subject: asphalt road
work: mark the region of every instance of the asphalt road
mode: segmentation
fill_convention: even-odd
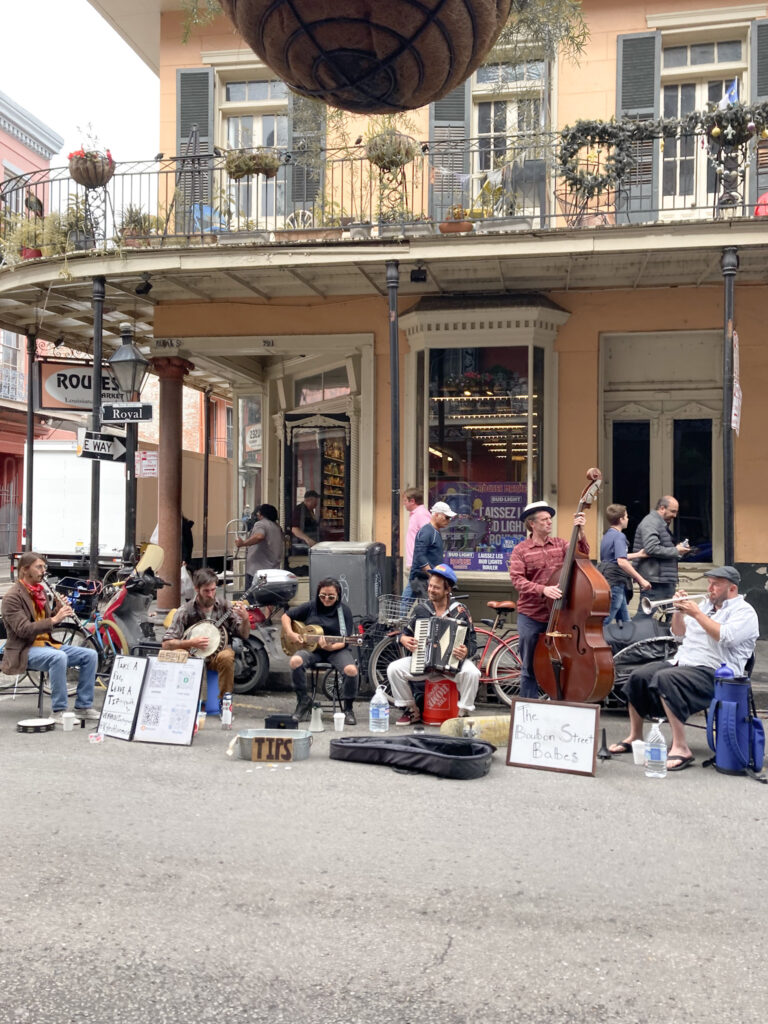
[[[224,756],[228,737],[211,718],[189,749],[107,741],[90,745],[85,731],[26,736],[15,731],[17,719],[34,714],[34,697],[0,700],[1,812],[4,861],[1,1024],[85,1022],[151,1024],[306,1022],[310,1024],[459,1024],[463,1022],[681,1022],[763,1021],[767,986],[761,964],[763,937],[761,872],[767,852],[768,786],[699,767],[707,753],[704,734],[690,729],[696,767],[652,781],[626,756],[599,764],[594,778],[506,767],[502,750],[484,779],[459,782],[328,760],[329,731],[316,736],[309,760],[272,768]],[[288,696],[236,699],[236,728],[259,726],[266,712],[290,708]],[[609,742],[624,736],[624,715],[604,714]]]

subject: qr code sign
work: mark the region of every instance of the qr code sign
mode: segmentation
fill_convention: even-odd
[[[162,705],[145,705],[143,709],[142,726],[147,727],[155,727],[159,724]]]

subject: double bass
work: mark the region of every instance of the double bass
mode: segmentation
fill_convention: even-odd
[[[579,525],[574,526],[562,569],[552,575],[547,585],[558,585],[563,596],[553,602],[546,630],[539,637],[534,655],[534,673],[539,685],[552,700],[578,702],[600,702],[609,694],[613,684],[613,660],[611,650],[603,638],[602,624],[610,609],[610,585],[585,555],[577,550]],[[600,469],[590,469],[587,474],[588,484],[581,495],[576,514],[580,514],[591,506],[602,484]]]

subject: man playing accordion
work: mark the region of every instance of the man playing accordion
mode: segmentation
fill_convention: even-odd
[[[476,653],[477,643],[471,616],[465,606],[452,598],[452,591],[457,583],[456,574],[448,564],[440,563],[428,571],[427,600],[418,602],[399,638],[399,642],[410,654],[389,664],[387,674],[396,706],[403,709],[401,717],[395,723],[400,726],[415,725],[421,721],[421,714],[414,698],[412,683],[416,681],[439,680],[449,674],[456,684],[459,695],[459,714],[465,716],[474,710],[474,702],[480,679],[480,671],[470,659]],[[412,673],[412,653],[417,650],[416,623],[419,619],[443,618],[457,622],[466,630],[463,640],[453,646],[452,652],[459,662],[457,671],[426,671],[417,675]]]

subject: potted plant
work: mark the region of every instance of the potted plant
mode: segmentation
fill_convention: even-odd
[[[97,226],[90,215],[86,201],[84,196],[78,196],[73,193],[69,198],[66,210],[62,218],[62,223],[66,238],[66,249],[80,251],[92,249],[96,247],[95,235]]]
[[[124,247],[137,247],[148,246],[150,236],[162,232],[163,228],[163,221],[156,216],[143,211],[140,207],[128,204],[123,211],[117,239]]]
[[[462,205],[453,205],[449,210],[446,216],[446,220],[439,224],[439,231],[444,234],[449,233],[467,233],[473,231],[473,222],[469,217],[469,213]]]
[[[70,176],[79,184],[87,188],[96,188],[105,186],[113,176],[115,169],[115,163],[108,148],[104,153],[98,150],[81,148],[68,154]]]
[[[260,174],[267,178],[275,177],[281,165],[281,158],[271,150],[260,148],[252,151],[244,150],[231,150],[227,152],[225,160],[225,168],[229,177],[236,180],[256,174]]]
[[[386,173],[396,173],[415,158],[419,151],[419,146],[416,140],[400,132],[394,131],[386,131],[370,137],[365,145],[365,154],[370,163]]]
[[[40,218],[28,218],[16,215],[9,223],[10,225],[6,235],[4,248],[10,263],[18,259],[25,260],[43,257],[44,233],[44,220]]]

